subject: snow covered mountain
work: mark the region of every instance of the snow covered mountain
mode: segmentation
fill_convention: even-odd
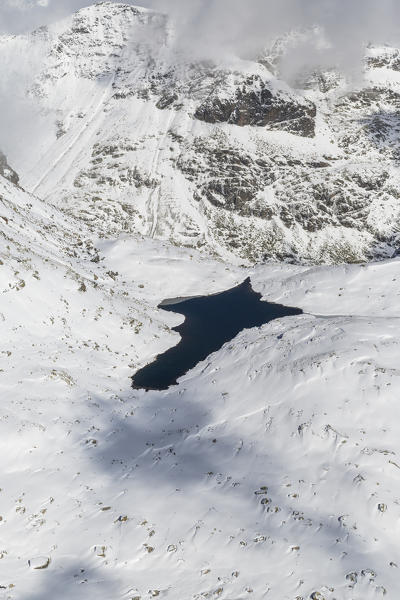
[[[355,600],[398,599],[400,592],[398,538],[400,507],[399,356],[400,283],[398,258],[360,265],[250,264],[262,257],[304,262],[356,260],[396,251],[397,50],[370,50],[366,89],[347,93],[344,82],[332,73],[309,78],[295,91],[279,80],[276,50],[253,62],[236,61],[224,65],[187,64],[172,51],[173,35],[164,17],[142,9],[106,2],[83,10],[66,21],[24,37],[2,38],[0,45],[4,73],[11,72],[12,57],[22,56],[28,67],[23,85],[39,109],[37,118],[22,118],[24,137],[0,155],[0,600],[206,600]],[[132,390],[132,374],[179,341],[172,329],[182,317],[156,308],[162,299],[207,294],[230,288],[248,278],[266,300],[301,308],[305,313],[243,331],[165,392]]]
[[[174,47],[174,33],[166,16],[118,3],[100,2],[51,27],[39,29],[29,36],[3,37],[0,46],[1,63],[14,72],[16,55],[29,67],[25,85],[39,114],[25,125],[19,144],[4,148],[21,177],[22,186],[102,230],[104,235],[135,232],[200,248],[252,262],[274,259],[318,263],[354,262],[393,255],[398,249],[399,224],[398,179],[399,102],[398,49],[370,48],[366,62],[364,82],[357,90],[335,71],[303,75],[294,89],[278,77],[282,42],[252,61],[224,57],[218,62],[195,62]],[[34,137],[35,151],[25,141]]]

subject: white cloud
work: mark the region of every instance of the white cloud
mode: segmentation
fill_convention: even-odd
[[[18,33],[31,30],[55,20],[63,17],[86,5],[94,3],[92,0],[0,0],[0,33]]]
[[[301,68],[301,62],[335,62],[343,68],[352,68],[359,63],[365,44],[369,42],[396,42],[399,35],[397,30],[400,14],[400,3],[396,0],[124,0],[128,3],[147,5],[172,15],[177,29],[177,44],[197,54],[211,56],[233,50],[245,54],[254,52],[275,37],[295,28],[308,28],[317,24],[327,40],[327,45],[322,51],[313,38],[292,49],[289,66]],[[62,17],[88,4],[93,4],[95,0],[0,0],[0,30],[15,33],[36,27]]]
[[[6,0],[5,4],[9,9],[22,10],[30,10],[34,9],[38,7],[47,7],[49,4],[49,0]]]
[[[359,70],[366,43],[398,43],[400,35],[397,27],[400,16],[400,3],[396,0],[150,0],[151,5],[161,10],[172,14],[178,30],[177,43],[201,55],[218,55],[222,52],[235,51],[245,55],[255,53],[277,37],[295,29],[319,30],[319,35],[310,35],[307,39],[301,38],[299,44],[292,46],[286,60],[286,66],[289,71],[299,70],[306,65],[336,65],[348,72]],[[321,34],[326,43],[321,46]]]

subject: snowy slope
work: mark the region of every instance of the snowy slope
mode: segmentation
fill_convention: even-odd
[[[399,422],[398,261],[363,266],[311,268],[285,265],[260,266],[253,270],[230,266],[192,250],[179,249],[159,241],[126,236],[99,241],[86,226],[1,179],[0,259],[2,337],[0,383],[2,406],[0,426],[1,523],[0,597],[15,600],[153,598],[260,598],[361,600],[398,597]],[[269,299],[302,307],[306,314],[245,331],[166,392],[141,392],[130,389],[131,373],[178,340],[169,330],[182,317],[154,308],[162,298],[225,290],[250,275],[254,286]]]
[[[222,256],[237,256],[241,262],[255,262],[278,258],[291,262],[316,263],[354,262],[392,256],[398,248],[399,224],[398,123],[399,83],[396,49],[380,48],[369,49],[364,82],[356,87],[335,72],[304,74],[293,88],[279,78],[279,53],[272,51],[254,60],[223,57],[213,63],[195,61],[176,50],[172,28],[165,16],[119,3],[103,2],[81,10],[69,19],[27,35],[1,39],[0,54],[6,79],[19,71],[36,116],[24,124],[20,141],[4,148],[21,177],[22,186],[93,225],[105,235],[134,232],[216,252]],[[27,141],[33,137],[35,152]],[[14,61],[20,56],[23,67]]]

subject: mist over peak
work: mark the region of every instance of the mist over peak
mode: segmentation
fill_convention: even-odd
[[[397,25],[400,14],[400,6],[393,0],[281,0],[189,0],[144,0],[137,2],[126,0],[125,4],[148,6],[171,16],[175,32],[175,44],[186,51],[207,58],[221,54],[234,52],[246,56],[253,54],[275,39],[291,31],[319,31],[319,36],[311,35],[296,48],[296,62],[316,61],[333,62],[342,67],[355,64],[360,58],[366,43],[396,43],[398,36]],[[49,23],[95,2],[88,0],[6,0],[0,6],[0,31],[14,33],[30,30],[39,25]],[[324,45],[319,42],[324,37]]]
[[[283,63],[284,71],[290,73],[308,68],[329,66],[337,68],[350,74],[360,71],[367,44],[396,44],[398,40],[397,24],[400,14],[400,6],[391,0],[315,0],[250,0],[246,2],[239,0],[193,0],[189,3],[182,0],[150,0],[151,6],[169,14],[174,24],[176,45],[200,58],[220,58],[225,54],[233,54],[252,58],[279,38],[295,32],[302,35],[291,36],[291,41],[286,47],[287,55]]]

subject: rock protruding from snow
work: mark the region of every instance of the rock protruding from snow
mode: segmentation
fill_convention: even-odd
[[[49,567],[51,560],[49,557],[41,556],[37,557],[35,557],[29,560],[28,564],[32,569],[37,570],[41,570],[46,569]]]
[[[316,108],[314,104],[299,96],[273,92],[259,76],[252,76],[247,78],[242,86],[236,89],[233,97],[223,98],[218,97],[218,93],[213,94],[196,109],[195,118],[210,123],[227,123],[242,126],[255,126],[281,130],[305,137],[315,137],[315,126]]]
[[[0,175],[4,177],[17,186],[19,183],[19,175],[9,166],[7,158],[4,153],[0,151]]]

